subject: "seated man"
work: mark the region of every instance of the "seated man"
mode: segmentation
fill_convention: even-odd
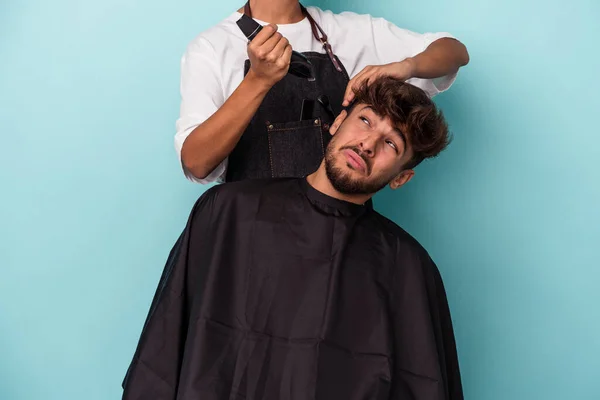
[[[171,252],[124,384],[124,399],[137,400],[309,400],[409,399],[424,400],[463,399],[454,336],[444,289],[437,267],[417,241],[395,224],[364,204],[388,183],[394,190],[412,179],[414,167],[424,159],[436,156],[448,143],[448,128],[442,115],[421,89],[385,76],[358,90],[352,109],[339,115],[329,131],[334,135],[318,170],[306,178],[243,181],[216,186],[205,192],[195,205],[186,228]]]

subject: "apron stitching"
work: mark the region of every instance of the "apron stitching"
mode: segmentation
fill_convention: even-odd
[[[286,128],[274,128],[269,131],[271,132],[289,131],[291,130],[300,130],[306,128],[322,127],[321,126],[321,122],[318,123],[320,124],[315,124],[305,127]]]
[[[320,135],[321,143],[322,157],[324,157],[324,142],[322,129],[320,129]],[[321,125],[321,121],[319,117],[319,128]]]
[[[271,141],[271,130],[268,130],[267,135],[268,133],[268,139],[269,155],[270,163],[271,177],[274,178],[275,178],[273,160],[272,156]]]

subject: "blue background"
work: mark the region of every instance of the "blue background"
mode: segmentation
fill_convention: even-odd
[[[195,198],[205,189],[184,180],[173,147],[174,124],[179,108],[179,60],[189,40],[242,5],[230,0],[216,2],[151,0],[55,1],[30,0],[0,3],[0,270],[0,400],[103,400],[120,398],[120,384],[134,348],[168,251],[182,228]],[[337,11],[348,10],[382,16],[409,30],[452,32],[468,46],[472,61],[451,90],[435,98],[446,114],[456,139],[439,159],[419,166],[415,180],[398,192],[385,191],[376,197],[376,206],[419,239],[435,258],[444,277],[455,324],[467,400],[600,400],[600,270],[595,249],[600,242],[600,155],[598,81],[600,69],[600,4],[595,1],[478,1],[376,2],[323,0],[311,3]]]

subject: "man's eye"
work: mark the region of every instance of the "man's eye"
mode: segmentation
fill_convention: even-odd
[[[397,151],[397,147],[394,142],[393,142],[389,140],[387,140],[386,143],[390,146],[396,151]]]
[[[368,125],[370,125],[370,121],[365,117],[361,116],[359,117],[361,120],[362,121]]]

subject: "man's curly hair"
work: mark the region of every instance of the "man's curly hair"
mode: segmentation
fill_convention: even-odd
[[[448,146],[451,140],[447,124],[442,113],[423,90],[413,85],[389,76],[381,76],[369,82],[365,81],[355,92],[353,105],[362,104],[369,105],[380,117],[389,117],[394,125],[404,133],[413,151],[413,158],[403,167],[407,169],[413,169],[425,159],[435,157]]]

